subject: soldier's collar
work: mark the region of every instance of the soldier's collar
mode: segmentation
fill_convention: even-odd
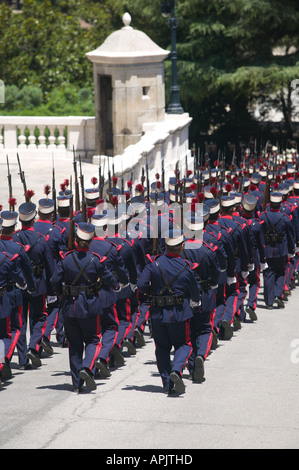
[[[170,257],[179,258],[181,257],[180,254],[178,254],[166,253],[166,256]]]

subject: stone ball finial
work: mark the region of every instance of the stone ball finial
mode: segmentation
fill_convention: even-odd
[[[122,19],[124,26],[124,28],[131,29],[133,28],[130,26],[131,20],[132,19],[130,14],[127,12],[123,15]]]

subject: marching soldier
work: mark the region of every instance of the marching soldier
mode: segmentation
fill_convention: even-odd
[[[100,334],[100,313],[102,309],[101,294],[102,284],[117,290],[118,284],[115,277],[105,266],[101,257],[89,249],[96,228],[91,224],[79,222],[76,234],[76,249],[60,255],[60,259],[51,278],[56,295],[62,296],[61,306],[64,318],[65,331],[69,344],[69,356],[73,387],[75,391],[79,392],[85,382],[90,390],[96,390],[95,373],[95,362],[101,349]]]
[[[19,214],[19,219],[22,224],[21,230],[16,231],[13,236],[13,240],[25,246],[29,246],[27,253],[30,259],[36,287],[35,291],[31,294],[23,291],[23,323],[19,340],[17,346],[20,366],[26,369],[29,365],[29,358],[35,367],[41,367],[41,361],[38,353],[41,346],[49,355],[53,354],[53,350],[49,340],[44,334],[46,327],[47,320],[46,297],[47,293],[51,293],[52,287],[50,283],[50,279],[53,273],[54,267],[53,259],[45,237],[34,230],[33,225],[35,221],[36,211],[36,205],[31,202],[27,202],[20,205],[18,210]],[[30,323],[30,337],[28,351],[27,346],[26,335],[28,316]]]
[[[256,313],[257,297],[260,286],[260,273],[264,271],[267,267],[265,251],[265,245],[264,234],[261,221],[258,218],[254,217],[258,200],[253,194],[247,194],[243,197],[241,214],[243,218],[247,220],[250,228],[249,232],[251,244],[254,251],[254,269],[250,271],[247,279],[248,287],[248,296],[245,311],[249,316],[252,321],[256,321],[257,317]],[[245,321],[245,316],[240,319]]]
[[[11,371],[9,363],[19,337],[19,334],[12,337],[11,326],[11,317],[12,307],[8,290],[14,284],[18,289],[25,290],[27,286],[22,272],[19,267],[18,262],[19,255],[17,253],[13,255],[0,251],[0,267],[1,265],[0,274],[0,339],[4,349],[2,352],[3,356],[0,356],[0,388],[1,386],[1,382],[11,379]]]
[[[200,288],[192,270],[191,264],[181,258],[184,238],[182,231],[177,232],[173,231],[165,240],[166,248],[166,253],[156,257],[146,265],[138,281],[139,295],[141,299],[146,298],[150,300],[150,314],[153,338],[155,342],[157,365],[162,381],[164,391],[171,395],[174,391],[180,393],[185,393],[185,385],[182,377],[182,373],[192,351],[189,323],[192,316],[192,308],[200,304]],[[175,349],[172,364],[170,358],[170,352],[173,345]]]
[[[38,202],[38,218],[34,223],[33,227],[35,231],[44,235],[48,242],[54,264],[54,268],[58,261],[60,251],[65,252],[66,248],[64,236],[65,228],[61,229],[54,223],[52,223],[53,217],[55,210],[55,201],[48,197],[50,187],[46,184],[45,191],[46,198],[41,198]],[[47,306],[47,323],[44,335],[49,341],[52,332],[56,326],[59,312],[59,298],[48,291],[46,300]],[[62,337],[59,341],[63,341]]]
[[[263,227],[265,240],[266,260],[268,267],[264,272],[264,298],[267,309],[273,309],[274,301],[280,309],[285,307],[283,299],[284,283],[284,279],[286,272],[286,268],[288,257],[294,257],[295,253],[295,240],[292,225],[290,219],[283,213],[281,213],[280,208],[282,201],[282,193],[273,190],[270,195],[270,209],[260,214],[260,219],[263,223]]]
[[[30,294],[34,293],[36,287],[29,257],[26,252],[29,250],[29,245],[25,246],[13,240],[13,234],[14,234],[18,216],[18,212],[7,210],[9,211],[2,211],[1,215],[2,221],[2,232],[0,238],[0,250],[7,252],[13,255],[18,254],[19,258],[20,266],[26,281],[26,289]],[[15,286],[15,284],[9,284],[7,288],[11,305],[11,333],[13,341],[16,345],[15,336],[19,338],[21,329],[23,325],[23,297],[20,289]],[[22,366],[25,364],[19,364]]]

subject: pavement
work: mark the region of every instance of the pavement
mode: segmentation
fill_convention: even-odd
[[[171,455],[176,453],[188,456],[200,449],[299,449],[299,418],[298,414],[299,394],[299,285],[292,293],[284,309],[266,310],[263,300],[263,287],[258,294],[257,322],[246,321],[229,341],[218,341],[218,347],[208,357],[205,363],[205,379],[200,383],[194,383],[188,379],[188,370],[184,370],[183,378],[186,385],[186,391],[183,395],[167,396],[162,392],[161,381],[156,367],[154,343],[147,326],[145,332],[146,346],[137,349],[136,356],[131,356],[125,351],[125,365],[113,370],[110,378],[97,378],[97,389],[91,392],[86,389],[80,394],[73,393],[69,369],[68,350],[57,346],[54,330],[51,340],[55,353],[51,356],[42,355],[42,367],[26,371],[19,371],[16,354],[12,359],[13,378],[0,387],[0,449],[105,449],[106,464],[135,449],[134,455],[138,458],[142,451]],[[22,162],[28,182],[27,187],[34,190],[39,195],[51,172],[51,162],[26,161]],[[72,170],[72,160],[62,160],[57,168],[57,182],[67,177]],[[1,161],[0,203],[5,205],[6,191],[6,168]],[[84,163],[84,172],[86,179],[94,175],[95,169],[92,164]],[[12,164],[14,188],[18,177],[16,164]],[[15,191],[20,204],[22,196],[22,188],[16,186]]]

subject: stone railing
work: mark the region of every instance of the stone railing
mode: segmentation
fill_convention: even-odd
[[[168,178],[173,175],[177,164],[183,178],[186,174],[186,170],[189,169],[193,171],[194,161],[189,148],[189,127],[192,120],[187,113],[180,115],[165,115],[165,120],[161,122],[143,124],[143,130],[144,134],[136,144],[128,146],[121,155],[117,155],[113,157],[101,156],[93,156],[93,163],[101,166],[106,183],[108,178],[108,170],[113,171],[116,176],[123,176],[125,182],[132,178],[135,184],[141,181],[142,172],[148,165],[148,172],[150,183],[155,181],[155,173],[162,174],[162,161],[168,188]]]
[[[72,155],[74,147],[76,154],[81,154],[82,158],[92,158],[95,152],[95,117],[89,117],[74,116],[64,117],[38,117],[0,116],[0,152],[9,155],[18,152],[20,156],[27,156],[36,153],[42,157],[51,155],[65,157]]]
[[[0,116],[0,158],[6,156],[15,158],[16,154],[25,159],[30,157],[52,159],[72,157],[74,148],[77,156],[92,162],[96,168],[100,165],[106,184],[108,180],[108,169],[118,177],[123,176],[125,182],[132,178],[135,184],[141,181],[142,172],[147,166],[150,183],[155,181],[155,174],[159,173],[162,177],[162,161],[164,165],[165,177],[167,181],[170,176],[174,176],[174,171],[177,164],[183,177],[186,173],[187,168],[193,170],[193,161],[189,147],[189,126],[192,120],[187,113],[180,115],[165,115],[165,120],[161,122],[143,124],[143,134],[140,140],[136,144],[128,146],[121,155],[116,155],[112,157],[95,155],[95,118],[89,117],[16,117]],[[95,176],[98,176],[98,169],[95,168]]]

